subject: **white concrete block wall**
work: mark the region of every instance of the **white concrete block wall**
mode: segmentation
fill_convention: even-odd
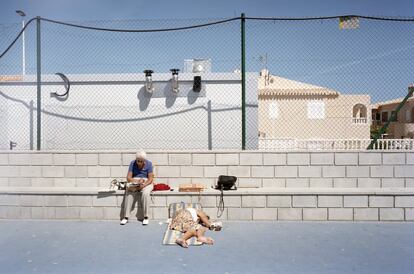
[[[220,219],[261,220],[371,220],[387,221],[414,220],[414,195],[402,193],[392,195],[376,193],[375,189],[398,188],[402,191],[414,188],[414,153],[396,152],[302,152],[288,153],[284,152],[234,151],[154,152],[149,151],[148,156],[154,163],[157,182],[169,184],[176,189],[180,183],[200,183],[208,187],[216,183],[218,176],[224,174],[237,176],[239,190],[248,189],[285,189],[294,191],[304,189],[329,189],[337,191],[332,194],[316,194],[308,195],[292,193],[288,195],[262,193],[224,196],[225,208]],[[112,178],[125,179],[129,163],[136,156],[134,151],[118,152],[62,152],[12,152],[8,151],[0,153],[0,188],[4,191],[18,187],[41,189],[67,188],[78,190],[85,188],[98,188],[107,187]],[[122,195],[103,197],[98,197],[94,194],[68,194],[63,192],[56,194],[32,194],[6,195],[0,194],[0,218],[119,219]],[[170,202],[201,202],[210,214],[217,217],[218,196],[192,195],[183,195],[154,196],[151,214],[153,218],[162,219],[166,216],[165,210]],[[343,194],[347,190],[361,190],[363,194]]]

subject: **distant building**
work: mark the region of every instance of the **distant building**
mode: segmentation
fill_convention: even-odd
[[[385,138],[400,139],[409,138],[414,139],[414,98],[410,97],[403,107],[400,110],[395,121],[392,121],[389,126],[386,133],[381,137]],[[377,127],[378,128],[382,126],[391,118],[392,114],[403,99],[404,98],[398,98],[390,101],[382,102],[377,103],[371,106],[372,112],[373,128]]]
[[[369,95],[343,95],[336,91],[326,88],[287,79],[272,75],[266,70],[262,70],[258,81],[259,127],[259,136],[263,139],[275,139],[284,140],[297,139],[301,140],[322,139],[370,139],[370,122],[371,112]]]

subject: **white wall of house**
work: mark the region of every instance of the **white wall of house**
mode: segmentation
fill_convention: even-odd
[[[192,89],[194,73],[179,73],[180,92],[176,94],[172,93],[170,83],[171,73],[154,73],[153,78],[155,90],[151,96],[145,91],[145,74],[99,75],[67,75],[71,84],[69,95],[62,99],[50,95],[54,92],[65,93],[62,80],[56,75],[42,75],[42,87],[41,140],[43,149],[134,149],[139,147],[149,149],[216,149],[241,148],[242,137],[241,132],[241,75],[237,73],[209,73],[201,74],[203,87],[200,93],[194,93]],[[36,115],[37,89],[35,76],[26,76],[23,82],[0,82],[0,149],[9,149],[10,140],[17,143],[16,149],[28,149],[32,146],[36,147]],[[253,149],[257,148],[257,73],[247,73],[246,97],[248,122],[247,126],[247,148]],[[34,109],[29,108],[32,100]]]

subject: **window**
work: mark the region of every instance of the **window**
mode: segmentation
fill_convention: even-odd
[[[388,112],[385,111],[381,113],[381,121],[383,122],[387,122],[388,120]]]
[[[314,100],[316,101],[309,101],[307,105],[307,113],[308,119],[324,119],[325,117],[325,103],[322,101],[318,101]]]
[[[273,102],[269,104],[268,109],[268,115],[270,119],[277,119],[279,116],[279,111],[278,104],[277,102]]]

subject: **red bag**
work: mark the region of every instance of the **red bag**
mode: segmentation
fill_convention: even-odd
[[[153,191],[159,191],[166,190],[170,190],[170,186],[166,184],[160,183],[158,184],[154,184]]]

